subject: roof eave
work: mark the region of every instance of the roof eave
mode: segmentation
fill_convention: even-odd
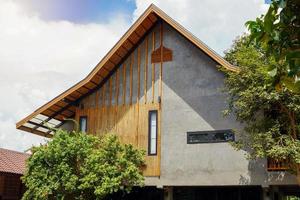
[[[128,30],[112,48],[85,78],[64,92],[54,98],[50,101],[45,104],[23,119],[16,123],[16,128],[22,130],[36,134],[46,137],[50,137],[53,135],[33,130],[29,130],[29,128],[22,126],[31,119],[40,114],[63,99],[65,99],[68,95],[73,93],[79,88],[84,86],[85,84],[89,83],[101,68],[102,68],[124,43],[145,19],[153,13],[163,20],[171,26],[186,38],[194,44],[214,60],[226,69],[231,71],[238,72],[238,68],[232,65],[214,51],[211,49],[191,33],[156,6],[152,3],[144,12]]]

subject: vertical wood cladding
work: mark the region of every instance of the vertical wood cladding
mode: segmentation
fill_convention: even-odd
[[[107,133],[112,133],[118,135],[122,142],[130,143],[137,147],[145,150],[147,155],[148,145],[148,114],[150,110],[158,110],[158,132],[157,155],[155,156],[146,156],[146,167],[144,171],[145,176],[160,176],[160,123],[161,115],[159,101],[158,103],[159,96],[162,92],[160,87],[162,79],[162,68],[161,63],[151,63],[151,53],[161,45],[162,41],[162,27],[158,24],[144,39],[127,58],[119,66],[114,73],[100,89],[80,102],[80,106],[76,109],[76,121],[81,116],[88,116],[88,133],[100,136]]]

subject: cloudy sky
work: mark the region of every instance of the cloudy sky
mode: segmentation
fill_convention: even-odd
[[[152,0],[40,0],[0,0],[0,89],[1,93],[0,104],[0,147],[22,151],[32,146],[44,142],[43,138],[15,129],[15,123],[19,120],[32,112],[37,108],[85,77],[89,71],[93,68],[102,57],[126,31],[135,20],[152,2],[184,26],[209,46],[220,54],[230,47],[233,39],[245,31],[244,23],[249,19],[253,19],[266,11],[267,7],[262,0]]]

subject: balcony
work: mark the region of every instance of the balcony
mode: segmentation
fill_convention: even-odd
[[[288,165],[288,161],[286,160],[277,161],[273,159],[269,158],[267,160],[267,170],[270,171],[287,171],[289,169]]]

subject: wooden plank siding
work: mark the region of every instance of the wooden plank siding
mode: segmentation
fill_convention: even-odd
[[[53,119],[60,120],[60,125],[64,124],[65,119],[74,117],[75,106],[89,95],[99,89],[107,80],[119,65],[124,62],[124,60],[136,47],[140,45],[140,41],[144,40],[146,35],[149,39],[148,46],[151,53],[151,39],[149,34],[158,23],[162,21],[172,27],[193,44],[222,66],[228,70],[235,72],[239,71],[237,67],[233,66],[213,51],[179,24],[154,5],[150,5],[145,11],[129,29],[95,67],[85,78],[73,86],[39,108],[26,117],[16,123],[16,128],[47,137],[52,137],[53,135],[51,130],[47,130],[43,132],[38,131],[37,128],[43,126],[43,124]],[[148,74],[146,82],[147,88],[147,92],[145,97],[145,101],[156,101],[160,91],[154,87],[151,91],[148,88],[152,86],[152,78],[159,78],[152,74],[151,78],[151,72],[157,73],[155,72],[159,70],[152,70],[155,66],[148,63]],[[29,121],[41,114],[48,117],[34,127],[25,126]],[[171,53],[166,53],[166,61],[170,60],[172,57]],[[63,101],[65,105],[58,109],[53,107],[53,105],[60,105]],[[107,87],[106,92],[108,94],[109,87]],[[127,63],[127,68],[130,68],[129,63]],[[101,104],[105,104],[109,101],[108,100]],[[157,63],[157,68],[159,68],[159,63]],[[148,53],[148,59],[151,60]],[[157,36],[159,36],[159,32],[157,32]],[[159,37],[155,41],[159,41]],[[124,91],[128,94],[130,92]],[[66,112],[62,114],[65,110]]]
[[[161,107],[157,96],[162,94],[161,87],[163,63],[155,64],[151,64],[151,53],[163,42],[162,33],[162,27],[158,24],[139,44],[127,57],[118,67],[108,80],[104,83],[102,87],[81,101],[76,109],[75,119],[78,121],[81,116],[87,116],[88,122],[88,133],[99,136],[109,133],[118,135],[122,142],[132,144],[136,147],[146,150],[146,165],[144,172],[144,176],[160,176],[160,148]],[[149,110],[158,110],[157,155],[148,156]],[[137,39],[133,36],[132,40]]]

